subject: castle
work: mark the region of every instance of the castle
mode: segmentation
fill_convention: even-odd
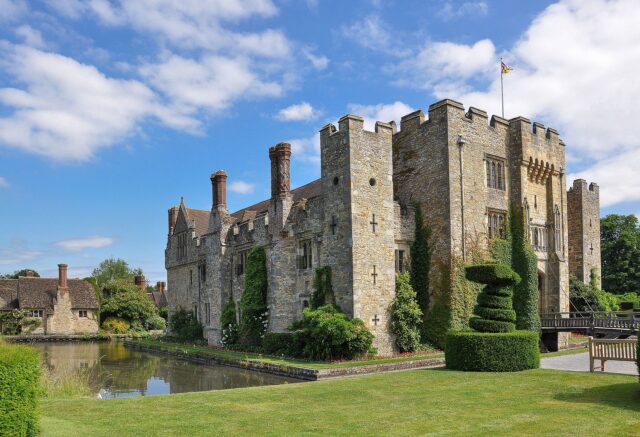
[[[402,117],[401,124],[377,122],[373,133],[364,129],[364,119],[351,114],[340,118],[337,128],[329,123],[320,130],[321,178],[291,191],[290,186],[290,144],[282,143],[268,149],[271,163],[271,198],[232,213],[226,206],[226,172],[212,173],[212,206],[210,211],[186,208],[183,202],[168,210],[168,239],[165,255],[170,313],[180,308],[194,310],[202,324],[209,344],[221,343],[220,315],[223,307],[231,300],[238,302],[244,287],[244,271],[248,250],[262,245],[267,252],[269,331],[283,332],[292,321],[300,318],[313,293],[313,269],[330,265],[336,304],[350,316],[361,318],[375,336],[375,345],[382,354],[393,352],[393,337],[388,328],[390,305],[394,298],[395,272],[406,270],[415,228],[415,205],[420,205],[425,224],[432,228],[430,294],[450,293],[450,267],[456,259],[466,260],[472,248],[502,234],[511,204],[522,207],[530,241],[537,255],[541,313],[569,311],[569,272],[588,282],[592,269],[599,277],[600,261],[598,186],[578,179],[567,194],[565,167],[565,146],[556,131],[522,117],[507,120],[475,108],[466,109],[457,101],[445,100],[430,105],[427,118],[421,110]]]

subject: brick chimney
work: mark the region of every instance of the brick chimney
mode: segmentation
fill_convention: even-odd
[[[178,214],[179,208],[174,206],[168,209],[168,231],[169,235],[172,235],[176,225]]]
[[[35,277],[35,275],[33,271],[31,270],[27,270],[25,273],[26,277],[31,278]]]
[[[156,285],[156,291],[163,293],[164,292],[166,287],[166,283],[164,282],[159,281]]]
[[[272,197],[275,197],[279,195],[290,193],[290,165],[291,147],[289,143],[280,143],[269,149],[269,155],[271,162],[271,187]]]
[[[142,291],[146,290],[145,289],[145,277],[142,275],[136,275],[134,278],[134,282],[137,287]]]
[[[226,195],[226,187],[227,173],[223,170],[219,170],[212,174],[210,178],[212,185],[212,210],[218,207],[227,208]]]
[[[67,281],[67,264],[58,264],[59,273],[58,278],[58,287],[61,288],[65,288],[65,290],[68,286]]]

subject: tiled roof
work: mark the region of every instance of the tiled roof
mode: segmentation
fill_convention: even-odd
[[[17,296],[17,280],[12,280],[0,279],[0,310],[9,310],[14,309],[18,307]]]
[[[158,291],[152,291],[154,292],[148,293],[148,296],[153,303],[159,308],[163,306],[167,305],[167,300],[164,292]]]
[[[57,295],[58,278],[40,278],[20,277],[19,279],[10,281],[16,291],[17,307],[24,309],[45,309],[51,312]],[[93,286],[84,280],[76,279],[68,279],[67,283],[72,308],[91,309],[96,309],[98,306],[97,298]],[[5,293],[1,290],[7,290],[11,287],[5,285],[4,280],[0,287],[0,298]]]
[[[195,220],[195,228],[196,236],[200,237],[201,236],[207,233],[209,224],[210,212],[211,211],[193,209],[191,208],[185,208],[188,216],[190,227]]]
[[[253,205],[242,209],[231,214],[232,217],[237,221],[244,221],[267,212],[269,207],[270,199],[267,199]],[[293,197],[293,201],[296,202],[304,198],[309,199],[317,196],[321,194],[322,187],[321,186],[321,179],[317,179],[307,184],[290,191]]]

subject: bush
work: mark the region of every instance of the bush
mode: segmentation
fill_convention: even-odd
[[[570,274],[570,301],[576,311],[616,311],[620,309],[619,300],[617,296],[599,289],[593,285],[585,283],[572,274]]]
[[[301,343],[297,342],[293,333],[268,333],[264,336],[262,348],[263,353],[273,355],[296,357],[302,356],[302,348]]]
[[[37,400],[40,390],[39,382],[41,369],[39,352],[33,348],[25,346],[9,345],[0,343],[0,436],[34,436],[38,434]]]
[[[145,321],[145,324],[148,330],[164,330],[166,327],[166,320],[162,317],[158,315],[153,315]]]
[[[478,304],[474,310],[475,316],[470,319],[470,326],[478,332],[511,332],[515,330],[516,313],[512,308],[511,297],[513,293],[512,287],[520,282],[520,277],[509,266],[498,264],[483,264],[466,267],[466,276],[470,281],[486,284],[484,289],[478,297]]]
[[[238,341],[239,333],[236,315],[235,302],[231,301],[224,307],[221,317],[221,341],[224,346],[235,345]]]
[[[136,320],[142,326],[147,319],[157,314],[157,309],[148,297],[134,285],[123,281],[114,281],[107,284],[104,289],[105,295],[101,307],[101,316],[105,318],[110,317],[118,317],[126,320],[132,325]]]
[[[170,316],[169,323],[169,327],[172,334],[180,341],[189,341],[200,340],[203,338],[202,327],[192,312],[183,309],[179,309]]]
[[[289,329],[293,332],[294,343],[300,345],[301,356],[305,358],[321,360],[350,359],[366,355],[372,347],[374,337],[361,320],[356,318],[348,319],[346,315],[338,310],[335,306],[327,305],[314,310],[308,308],[304,310],[302,320],[294,322]]]
[[[268,324],[268,312],[266,304],[268,286],[266,266],[266,255],[263,247],[256,247],[250,251],[247,257],[247,263],[245,279],[245,288],[240,300],[241,318],[239,330],[239,339],[240,343],[250,346],[260,345]]]
[[[508,333],[466,332],[451,332],[447,335],[445,353],[446,367],[453,370],[497,372],[507,372],[538,368],[540,360],[539,349],[539,336],[536,332],[524,331],[517,331]]]
[[[102,328],[106,331],[113,334],[121,334],[125,333],[129,330],[131,326],[129,322],[121,318],[115,317],[109,317],[104,320],[102,324]]]
[[[422,321],[422,312],[416,300],[416,294],[411,286],[409,273],[400,273],[396,275],[396,295],[391,308],[391,330],[396,336],[395,343],[400,352],[413,352],[420,346],[420,328]]]

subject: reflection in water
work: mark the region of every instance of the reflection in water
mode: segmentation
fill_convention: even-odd
[[[104,398],[122,397],[202,391],[299,382],[298,380],[225,366],[209,366],[176,359],[169,356],[158,355],[125,348],[123,344],[118,342],[101,343],[85,342],[71,343],[35,343],[34,346],[42,350],[45,363],[55,374],[56,368],[62,370],[70,367],[87,373],[92,389]]]

